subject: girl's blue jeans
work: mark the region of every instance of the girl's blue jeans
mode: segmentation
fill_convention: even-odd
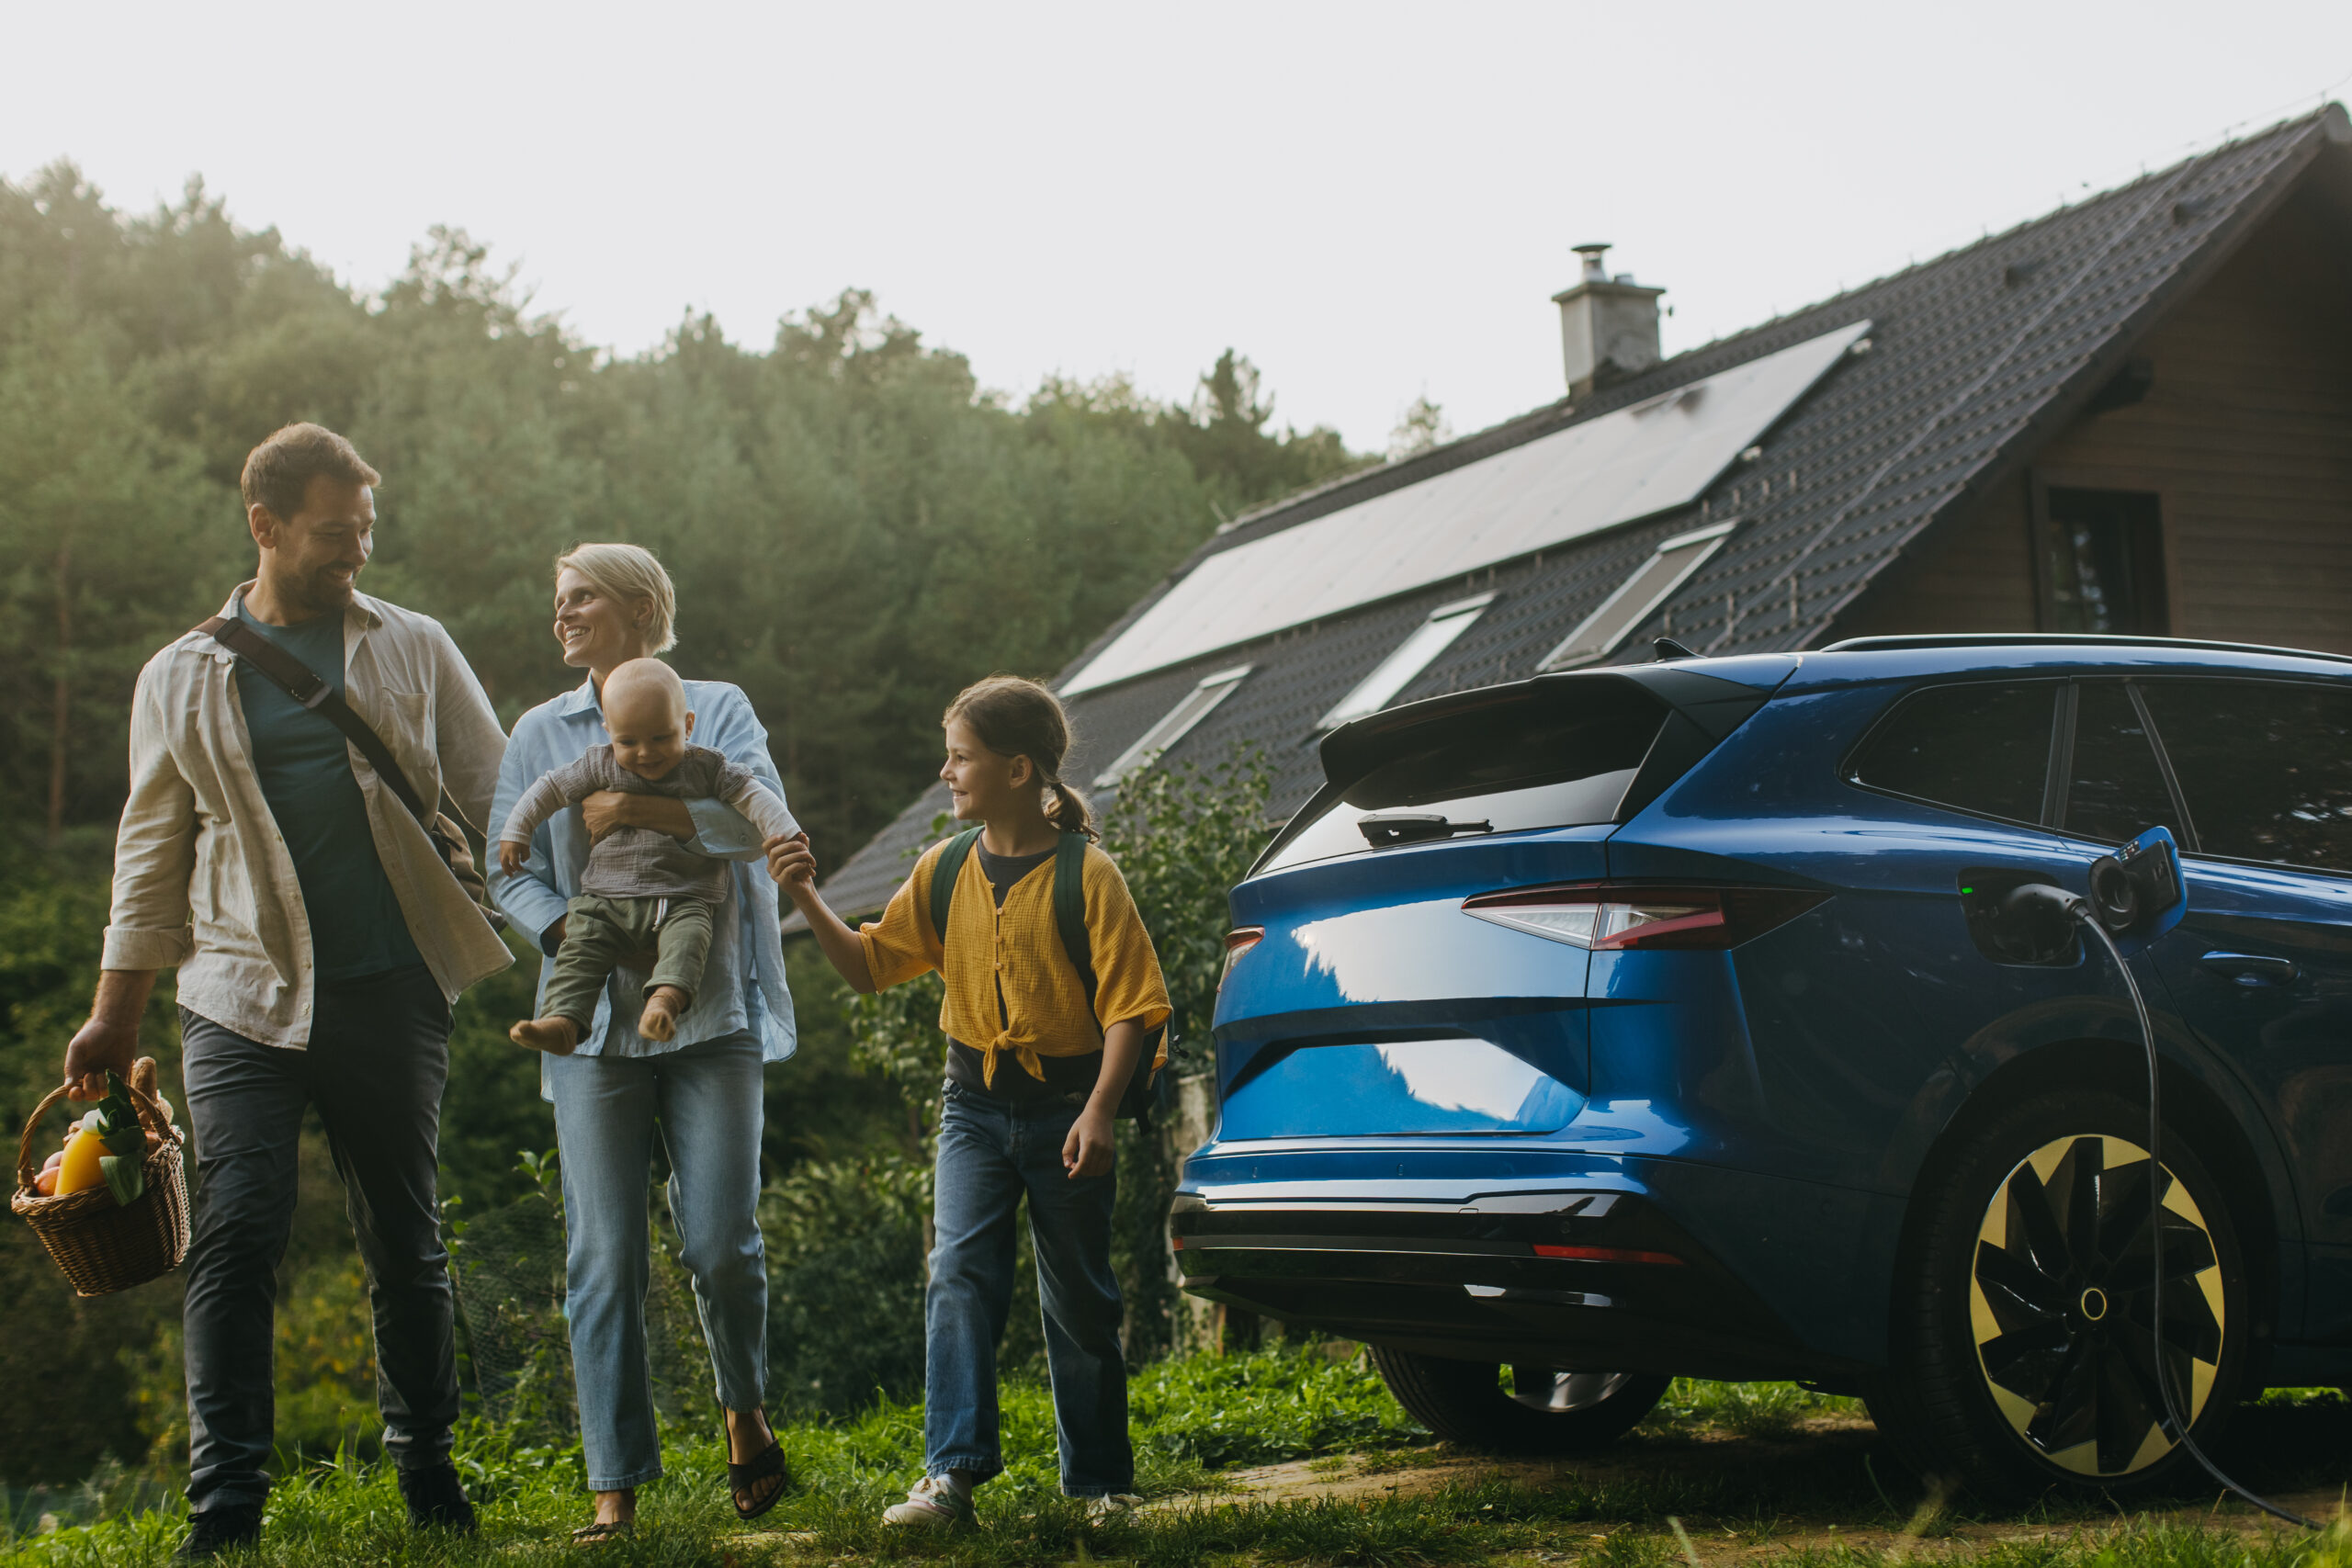
[[[946,1084],[936,1165],[935,1241],[926,1297],[926,1472],[965,1472],[978,1483],[1002,1471],[995,1351],[1005,1329],[1014,1286],[1016,1207],[1027,1195],[1058,1437],[1062,1491],[1074,1498],[1131,1493],[1135,1483],[1120,1331],[1123,1303],[1110,1260],[1115,1172],[1073,1181],[1062,1165],[1062,1145],[1081,1107],[1076,1102],[1017,1109]]]
[[[661,1138],[673,1172],[667,1188],[722,1405],[743,1412],[762,1405],[764,1394],[766,1287],[763,1245],[756,1216],[763,1116],[761,1044],[753,1035],[738,1032],[645,1057],[570,1056],[548,1058],[560,1145],[568,1234],[568,1315],[588,1484],[594,1491],[631,1489],[662,1473],[643,1312],[650,1281],[649,1186],[654,1139]]]

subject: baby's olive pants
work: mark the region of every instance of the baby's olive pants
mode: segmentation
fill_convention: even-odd
[[[698,993],[713,931],[714,905],[695,898],[609,897],[581,893],[569,900],[564,937],[554,958],[542,1016],[571,1019],[584,1036],[594,1021],[599,998],[615,968],[624,963],[641,967],[646,955],[656,959],[644,989],[649,998],[658,986],[674,986],[685,994],[682,1013]]]

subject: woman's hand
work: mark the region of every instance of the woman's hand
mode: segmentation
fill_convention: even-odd
[[[511,877],[520,874],[527,859],[527,846],[509,840],[501,840],[498,846],[499,863],[503,874]]]
[[[634,797],[623,792],[605,790],[589,795],[581,804],[582,818],[592,844],[597,843],[617,828],[627,825],[630,804]]]
[[[816,864],[810,838],[805,829],[795,835],[768,838],[763,844],[771,875],[783,890],[798,904],[803,895],[813,892]]]
[[[696,829],[684,801],[671,797],[606,790],[592,794],[581,802],[583,821],[593,844],[622,827],[648,829],[684,840],[696,837]]]
[[[869,995],[876,989],[862,937],[841,920],[816,892],[814,851],[805,829],[789,836],[770,837],[763,841],[772,876],[802,914],[828,960],[856,992]]]
[[[1061,1153],[1070,1180],[1096,1179],[1112,1170],[1114,1151],[1114,1118],[1112,1109],[1091,1101],[1071,1126]]]

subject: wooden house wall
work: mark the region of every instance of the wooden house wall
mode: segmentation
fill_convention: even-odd
[[[2142,402],[2083,418],[2039,454],[2030,473],[2004,485],[1920,546],[1917,560],[1892,568],[1885,582],[1842,618],[1837,635],[2037,630],[2033,513],[2038,484],[2151,491],[2159,494],[2172,636],[2352,651],[2352,235],[2321,193],[2308,189],[2290,199],[2210,281],[2157,324],[2136,352],[2153,365],[2154,382]]]

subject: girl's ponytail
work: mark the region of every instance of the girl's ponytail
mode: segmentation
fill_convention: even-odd
[[[1081,833],[1091,840],[1099,838],[1089,805],[1083,795],[1057,776],[1047,782],[1047,787],[1055,796],[1054,804],[1046,810],[1047,818],[1061,831]]]
[[[1060,831],[1083,833],[1090,840],[1100,837],[1086,799],[1061,778],[1061,767],[1072,739],[1068,716],[1055,694],[1043,684],[1019,677],[995,674],[964,690],[943,714],[943,724],[960,720],[969,726],[982,744],[998,755],[1029,757],[1043,789],[1052,792],[1053,800],[1046,814]]]

